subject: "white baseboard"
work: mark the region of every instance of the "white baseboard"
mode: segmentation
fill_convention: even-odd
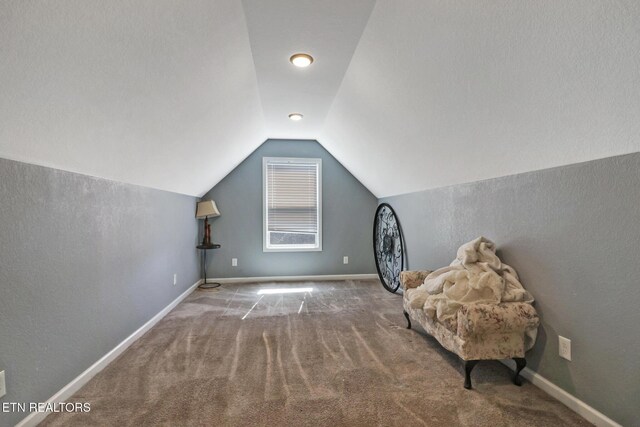
[[[553,397],[597,427],[622,427],[622,426],[587,404],[569,393],[534,371],[528,368],[524,368],[521,372],[521,376],[548,394]],[[502,360],[501,362],[513,370],[515,370],[515,363],[511,360]]]
[[[266,282],[297,281],[327,281],[350,280],[363,280],[378,279],[378,274],[345,274],[343,275],[318,275],[296,276],[280,276],[258,277],[246,277],[224,278],[207,279],[207,282],[228,283]]]
[[[151,319],[91,366],[47,400],[47,403],[54,403],[63,402],[69,398],[91,379],[121,354],[139,338],[156,324],[201,284],[202,278],[197,282],[191,286]],[[17,424],[16,427],[32,427],[43,421],[50,414],[47,412],[33,412]]]

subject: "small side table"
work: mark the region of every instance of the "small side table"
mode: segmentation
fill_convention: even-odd
[[[221,283],[214,282],[210,283],[207,283],[206,268],[206,257],[207,251],[213,249],[217,249],[222,246],[219,244],[203,245],[201,244],[196,246],[197,249],[202,250],[203,254],[203,263],[204,277],[204,281],[201,285],[197,286],[202,289],[212,289],[221,286]]]

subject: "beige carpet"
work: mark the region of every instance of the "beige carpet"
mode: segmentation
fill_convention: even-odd
[[[217,290],[195,292],[77,393],[71,401],[91,402],[91,412],[86,414],[53,414],[42,425],[61,426],[141,426],[145,425],[190,426],[282,426],[537,426],[588,425],[586,421],[529,383],[517,388],[510,381],[510,371],[498,362],[481,362],[472,373],[474,390],[464,390],[461,364],[456,356],[441,349],[437,342],[420,331],[405,329],[401,297],[384,291],[377,281],[281,283],[225,285]],[[313,287],[311,292],[258,295],[259,289]]]

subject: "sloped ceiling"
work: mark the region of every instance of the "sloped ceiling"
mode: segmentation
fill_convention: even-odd
[[[640,3],[574,0],[537,2],[476,0],[377,0],[189,0],[130,0],[116,3],[61,0],[54,2],[2,1],[0,7],[0,156],[116,180],[193,195],[203,195],[267,138],[317,139],[376,195],[380,197],[640,151]],[[296,69],[287,62],[290,54],[300,51],[311,53],[317,61],[307,69]],[[287,114],[296,111],[306,115],[302,122],[289,122]]]
[[[192,195],[204,194],[267,138],[242,4],[233,0],[220,0],[50,1],[3,0],[0,10],[0,156],[105,178]]]
[[[640,2],[578,1],[513,1],[471,0],[466,1],[378,0],[318,140],[378,197],[479,180],[633,152],[640,150]]]
[[[295,139],[317,139],[329,109],[338,90],[374,5],[375,0],[267,0],[243,0],[262,104],[266,120],[267,132],[270,138]],[[288,59],[294,54],[300,52],[311,54],[316,59],[311,67],[302,69],[292,66]],[[297,122],[291,121],[287,115],[297,111],[304,115],[304,120]]]

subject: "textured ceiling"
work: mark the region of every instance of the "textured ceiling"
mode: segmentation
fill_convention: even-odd
[[[267,132],[270,138],[299,139],[317,139],[332,102],[338,90],[374,4],[375,0],[295,0],[243,0],[262,105],[266,121]],[[300,52],[308,53],[315,57],[314,63],[309,68],[296,68],[289,61],[291,55]],[[303,121],[293,122],[288,117],[288,113],[299,112],[304,115]]]
[[[466,1],[378,0],[318,140],[378,197],[468,182],[639,151],[640,143],[640,1],[519,1],[470,0]]]
[[[90,1],[44,1],[2,0],[0,8],[0,156],[129,183],[193,195],[204,194],[265,140],[266,134],[242,3],[232,0],[206,0]]]
[[[140,185],[193,195],[203,195],[267,138],[317,139],[378,197],[562,165],[640,150],[640,2],[577,1],[511,1],[359,0],[344,1],[280,0],[130,0],[117,3],[77,1],[35,2],[4,0],[0,7],[0,156]],[[296,51],[310,52],[317,59],[311,67],[299,70],[288,63],[289,56]],[[306,116],[302,122],[290,122],[286,115],[296,110]]]

